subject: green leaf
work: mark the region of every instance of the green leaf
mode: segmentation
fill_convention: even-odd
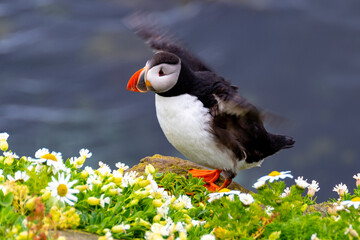
[[[2,191],[0,191],[2,196],[0,196],[0,205],[5,207],[10,206],[12,202],[14,197],[12,193],[11,192],[4,196],[2,193]]]

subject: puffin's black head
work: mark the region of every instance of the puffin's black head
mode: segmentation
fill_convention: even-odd
[[[179,57],[174,54],[164,51],[160,51],[155,54],[152,58],[148,60],[144,68],[137,71],[130,79],[127,86],[127,90],[131,91],[142,92],[153,91],[157,93],[161,93],[165,92],[169,90],[176,85],[178,80],[181,69],[181,61]]]

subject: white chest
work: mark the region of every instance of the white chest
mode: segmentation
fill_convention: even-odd
[[[156,94],[156,112],[159,123],[165,135],[170,143],[181,153],[192,161],[201,165],[213,168],[226,169],[233,169],[238,167],[234,166],[233,155],[230,150],[224,148],[220,148],[214,139],[210,128],[211,116],[208,111],[203,105],[196,97],[186,94],[173,97],[163,97]]]

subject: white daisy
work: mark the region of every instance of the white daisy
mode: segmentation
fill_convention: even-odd
[[[93,185],[100,185],[102,183],[101,178],[100,176],[94,175],[89,175],[88,179],[87,180],[87,185],[88,185],[90,190],[94,189],[93,188]]]
[[[134,171],[130,171],[125,173],[123,178],[121,182],[121,186],[124,188],[131,186],[135,184],[135,180],[138,173]]]
[[[50,154],[50,152],[47,148],[43,148],[36,151],[35,156],[36,159],[37,157],[37,161],[44,162],[49,166],[53,166],[56,167],[61,164],[63,163],[62,157],[61,153],[53,151]]]
[[[247,206],[251,205],[254,201],[254,199],[251,194],[245,193],[241,193],[239,196],[240,201],[244,204],[243,205]]]
[[[62,202],[65,203],[65,202],[72,206],[74,205],[74,202],[76,202],[78,198],[72,194],[74,194],[80,193],[78,189],[71,189],[71,188],[77,181],[78,180],[74,180],[70,182],[69,181],[72,175],[68,174],[65,179],[65,175],[63,172],[58,174],[58,179],[56,179],[53,175],[52,178],[52,182],[50,182],[46,188],[50,190],[51,191],[51,195],[55,197]]]
[[[87,149],[82,149],[79,151],[80,157],[73,157],[70,159],[70,163],[76,167],[77,168],[81,168],[85,162],[88,157],[89,159],[92,155],[92,153]]]
[[[269,216],[271,216],[274,210],[275,209],[271,206],[266,206],[265,211]]]
[[[291,191],[289,187],[288,187],[284,189],[284,191],[280,196],[281,198],[285,198],[285,197],[289,196]]]
[[[105,235],[105,240],[112,240],[115,238],[113,238],[110,230],[108,229],[104,229]]]
[[[200,240],[216,240],[216,239],[215,235],[211,234],[207,234],[202,236],[201,236]]]
[[[290,173],[292,171],[282,171],[280,172],[276,171],[272,171],[271,173],[258,179],[258,181],[264,181],[264,182],[268,181],[272,183],[274,181],[276,181],[280,179],[290,178],[294,178],[293,177]]]
[[[333,188],[333,191],[337,192],[341,198],[345,193],[348,193],[348,189],[346,185],[342,183],[341,183],[337,185]]]
[[[19,156],[12,152],[4,152],[3,155],[8,158],[12,159],[16,158],[15,159],[19,158]]]
[[[185,224],[184,222],[177,222],[177,224],[175,226],[176,231],[180,233],[181,232],[187,233],[187,230],[184,228]]]
[[[203,220],[204,221],[197,220],[193,220],[192,218],[191,222],[193,226],[200,226],[206,224],[207,222]]]
[[[352,206],[356,209],[358,209],[360,205],[360,197],[356,197],[350,200],[343,201],[340,203],[341,205],[349,207]]]
[[[358,174],[353,176],[353,177],[356,181],[356,187],[359,187],[360,185],[360,173],[358,173]]]
[[[317,238],[317,233],[315,233],[311,235],[311,239],[309,240],[319,240],[319,238]]]
[[[303,189],[307,188],[309,186],[309,182],[308,184],[307,179],[303,179],[303,176],[299,176],[296,180],[295,178],[296,185],[298,188]]]
[[[0,185],[0,189],[3,193],[3,195],[7,195],[8,191],[8,187],[5,185]]]
[[[91,177],[92,174],[93,176],[95,172],[94,171],[90,166],[86,166],[84,169],[84,172],[88,173]]]
[[[105,206],[105,204],[110,204],[110,197],[108,197],[104,198],[104,194],[103,193],[100,197],[100,205],[103,209]]]
[[[353,237],[358,238],[359,238],[359,234],[356,232],[357,231],[353,229],[352,224],[351,225],[350,223],[349,228],[347,228],[344,234],[346,235],[349,234]]]
[[[84,149],[84,148],[80,150],[79,153],[81,157],[84,157],[89,158],[93,155],[92,154],[88,149]]]
[[[114,165],[119,169],[117,170],[121,170],[123,172],[127,170],[128,168],[129,170],[129,166],[126,165],[126,164],[119,162]]]
[[[259,190],[260,189],[265,186],[266,182],[264,181],[259,181],[259,180],[253,184],[253,187]]]
[[[25,182],[30,178],[25,171],[17,171],[16,173],[15,171],[15,175],[13,178],[11,175],[7,175],[7,179],[11,181],[17,181],[21,180]]]
[[[0,141],[7,141],[7,140],[9,136],[9,134],[5,132],[1,133],[0,134]]]
[[[160,216],[164,218],[168,215],[169,211],[169,205],[172,203],[170,202],[172,201],[168,200],[163,204],[161,205],[163,206],[158,207],[157,210],[157,214],[158,214],[162,215]]]
[[[313,180],[312,179],[312,183],[308,186],[308,191],[307,195],[310,197],[313,197],[317,191],[318,193],[319,189],[320,191],[319,184],[317,181]]]
[[[174,205],[179,203],[183,203],[185,208],[189,209],[192,208],[193,208],[191,201],[191,197],[190,199],[189,197],[185,195],[181,195],[174,201]]]
[[[208,202],[210,202],[210,203],[215,200],[219,199],[224,196],[225,196],[225,195],[230,197],[230,201],[234,201],[233,196],[236,195],[239,197],[240,197],[241,192],[237,190],[232,190],[228,192],[222,192],[212,193],[208,194],[209,197]]]
[[[145,233],[145,239],[160,239],[164,236],[169,236],[170,232],[170,228],[174,226],[171,226],[175,224],[171,223],[168,222],[165,226],[164,226],[158,223],[154,223],[151,225],[151,229]]]
[[[97,170],[100,174],[101,175],[104,177],[111,173],[111,170],[109,166],[101,161],[100,160],[99,165],[100,166]]]

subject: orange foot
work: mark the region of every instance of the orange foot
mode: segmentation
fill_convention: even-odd
[[[225,179],[225,180],[221,187],[220,187],[213,183],[219,178],[219,177],[222,170],[217,169],[213,170],[206,170],[194,169],[190,169],[187,174],[191,173],[193,177],[202,178],[203,178],[206,183],[204,186],[210,191],[215,192],[227,187],[232,181],[233,180]]]

